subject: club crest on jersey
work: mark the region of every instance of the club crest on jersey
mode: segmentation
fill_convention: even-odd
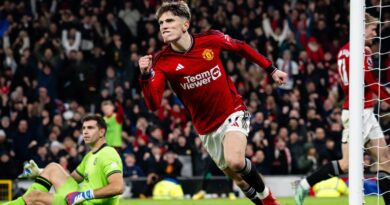
[[[214,58],[214,54],[212,50],[210,49],[205,49],[202,54],[203,58],[206,60],[210,61]]]

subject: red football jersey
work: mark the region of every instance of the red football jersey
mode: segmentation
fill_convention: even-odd
[[[364,108],[370,108],[374,106],[374,102],[375,100],[374,95],[379,95],[379,98],[386,101],[390,105],[390,95],[385,88],[379,85],[373,74],[371,70],[373,66],[372,67],[372,62],[371,51],[367,48],[365,49],[364,70],[365,70],[364,75],[364,82],[365,86],[364,91]],[[340,81],[346,98],[344,104],[343,109],[349,109],[349,67],[350,47],[348,43],[342,47],[339,52],[337,57],[338,69],[340,77]]]
[[[222,50],[232,51],[256,63],[263,68],[268,68],[271,64],[271,62],[251,48],[246,43],[234,39],[218,31],[211,30],[202,34],[197,34],[193,35],[193,42],[191,47],[187,52],[183,53],[176,52],[169,46],[154,57],[152,68],[152,77],[147,80],[140,80],[142,89],[148,109],[155,110],[159,108],[167,79],[172,88],[189,112],[195,127],[199,134],[207,134],[216,130],[224,121],[228,116],[234,112],[247,109],[246,108],[231,79],[226,73],[220,58],[220,54]]]

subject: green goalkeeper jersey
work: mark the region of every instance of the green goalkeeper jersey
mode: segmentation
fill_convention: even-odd
[[[92,189],[92,190],[104,187],[108,184],[108,177],[115,173],[122,173],[122,163],[121,159],[119,155],[115,149],[105,144],[95,152],[89,152],[83,159],[76,169],[76,171],[79,175],[83,177],[81,191]],[[110,198],[98,199],[89,200],[86,204],[96,204],[115,205],[119,204],[119,196],[115,196]]]
[[[122,145],[122,123],[118,122],[116,113],[115,113],[109,117],[105,116],[104,119],[107,125],[107,127],[106,136],[105,136],[107,144],[114,147],[121,147]]]

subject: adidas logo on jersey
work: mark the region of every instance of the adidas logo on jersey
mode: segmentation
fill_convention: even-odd
[[[185,67],[181,64],[178,64],[176,68],[176,71],[183,69]]]

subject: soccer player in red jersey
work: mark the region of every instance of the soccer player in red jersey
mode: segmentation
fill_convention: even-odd
[[[379,98],[390,104],[390,95],[385,88],[380,86],[375,79],[371,70],[372,68],[371,50],[368,46],[372,45],[372,39],[376,37],[377,19],[366,13],[365,17],[366,21],[365,34],[366,42],[364,65],[365,74],[364,79],[366,86],[364,92],[364,105],[363,118],[364,124],[363,131],[364,143],[366,147],[370,147],[369,152],[374,159],[378,162],[379,170],[379,186],[382,192],[390,191],[390,164],[387,162],[390,160],[389,153],[383,133],[379,124],[373,112],[374,100],[374,95],[379,95]],[[341,116],[344,128],[342,135],[342,151],[343,155],[342,159],[330,163],[324,166],[306,178],[300,181],[296,191],[295,200],[297,205],[302,205],[305,197],[312,186],[319,182],[348,172],[349,148],[348,149],[349,131],[349,58],[350,44],[348,43],[340,49],[337,57],[338,67],[341,83],[345,97],[345,101],[343,107],[342,116]],[[386,204],[390,204],[390,193],[385,193],[383,196]]]
[[[221,60],[219,57],[222,50],[234,52],[256,63],[272,76],[273,80],[280,85],[285,83],[287,79],[287,74],[275,68],[270,61],[258,53],[244,42],[234,39],[216,30],[211,30],[202,34],[191,35],[189,32],[191,13],[185,1],[164,2],[157,11],[156,15],[164,42],[170,44],[156,56],[147,55],[140,58],[139,63],[141,74],[140,82],[147,106],[152,110],[159,109],[167,79],[173,90],[181,100],[189,112],[195,127],[204,145],[219,168],[236,183],[255,204],[275,205],[279,204],[261,178],[249,159],[245,159],[245,152],[249,127],[249,121],[250,115],[245,106],[232,81],[226,73]]]

